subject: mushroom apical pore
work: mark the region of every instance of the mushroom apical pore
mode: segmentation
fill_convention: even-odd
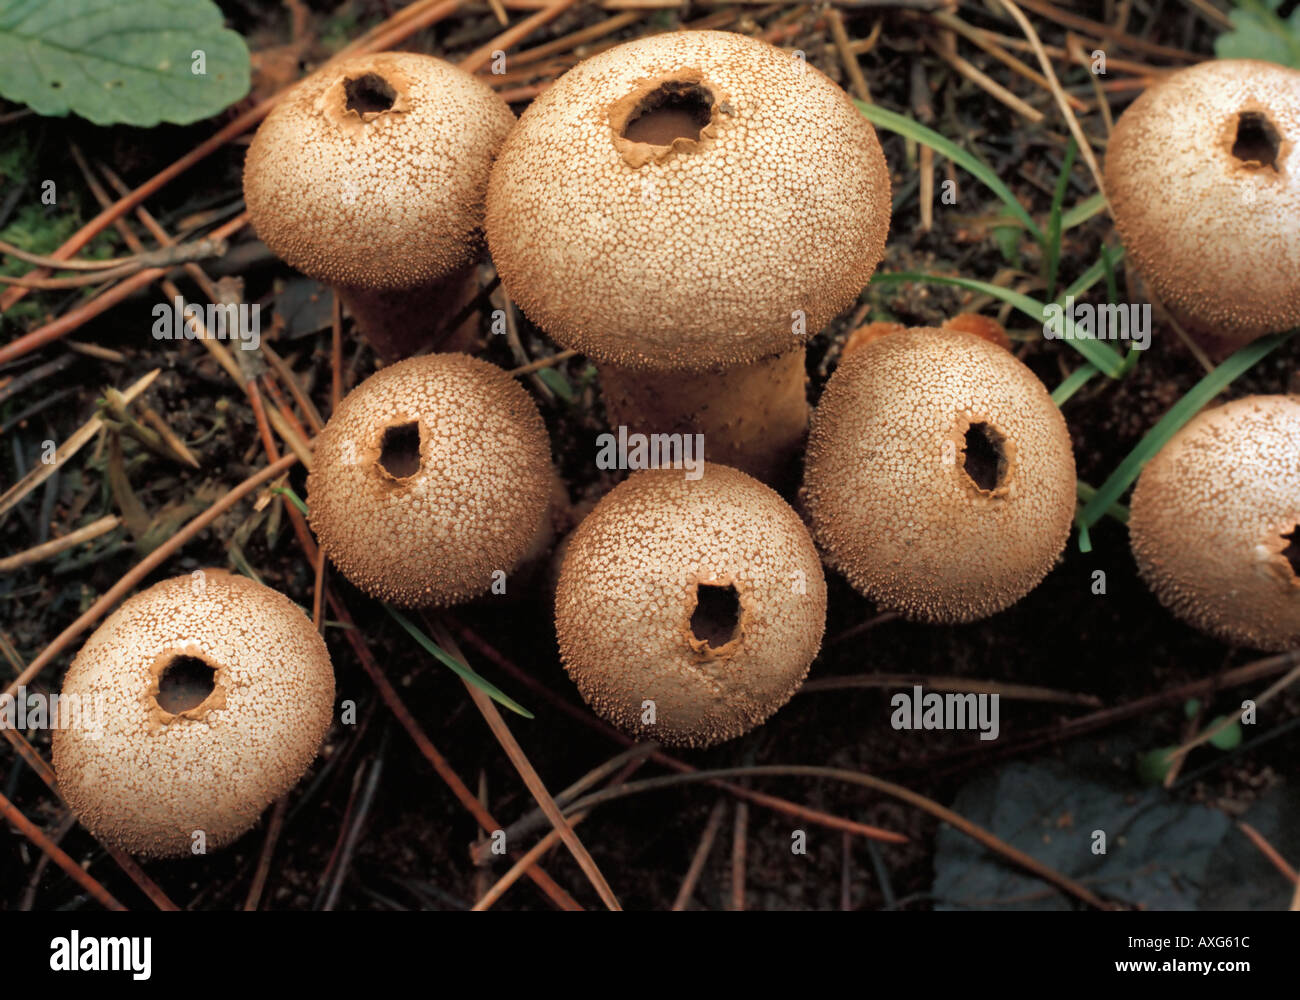
[[[701,748],[741,735],[770,716],[795,694],[819,648],[825,621],[826,587],[816,549],[799,517],[774,491],[736,469],[707,463],[702,477],[693,481],[677,470],[638,471],[612,490],[579,525],[568,541],[556,595],[556,626],[562,660],[586,701],[602,716],[636,737]]]
[[[1172,73],[1148,88],[1118,120],[1104,162],[1106,190],[1123,245],[1160,300],[1189,333],[1213,354],[1220,357],[1261,336],[1300,325],[1300,70],[1255,60],[1215,60]]]
[[[890,213],[890,181],[876,133],[838,86],[802,60],[751,37],[718,31],[682,31],[646,37],[596,54],[567,72],[530,105],[505,143],[492,172],[487,201],[487,238],[504,287],[532,320],[562,344],[598,361],[611,421],[638,433],[704,432],[709,457],[770,479],[793,456],[806,430],[804,341],[857,298],[883,254]]]
[[[451,319],[472,291],[472,267],[481,255],[484,201],[492,159],[516,120],[507,105],[483,82],[439,58],[409,53],[375,53],[332,62],[299,84],[277,104],[256,133],[244,166],[244,193],[253,225],[265,244],[288,264],[336,288],[374,349],[388,361],[433,345],[441,323]]]
[[[346,577],[371,595],[404,606],[444,606],[473,598],[507,575],[538,546],[538,535],[550,531],[554,481],[547,430],[530,396],[507,373],[489,363],[461,354],[437,354],[405,360],[378,371],[345,397],[317,439],[312,470],[307,480],[309,519],[325,553]]]
[[[1183,620],[1224,641],[1265,650],[1300,648],[1300,396],[1251,396],[1202,412],[1181,428],[1142,471],[1132,498],[1129,523],[1132,550],[1142,576],[1162,604]]]
[[[315,627],[292,601],[267,586],[212,568],[159,583],[125,602],[87,640],[67,673],[60,698],[75,707],[79,723],[53,729],[53,757],[59,790],[85,827],[102,840],[129,852],[154,857],[186,855],[226,845],[254,825],[266,806],[292,788],[311,763],[331,722],[334,682],[328,651]]]
[[[802,496],[814,537],[830,565],[882,608],[922,622],[953,623],[975,620],[1008,607],[1034,588],[1054,564],[1068,537],[1075,508],[1076,481],[1073,454],[1065,421],[1038,378],[1008,351],[973,334],[950,329],[921,328],[888,334],[867,344],[842,362],[828,383],[811,423]]]

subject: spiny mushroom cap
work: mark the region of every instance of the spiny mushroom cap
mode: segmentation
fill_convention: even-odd
[[[765,720],[796,693],[818,651],[825,621],[826,589],[817,552],[796,513],[773,490],[731,467],[706,463],[702,478],[689,481],[682,470],[666,469],[636,472],[604,497],[569,538],[556,595],[556,625],[562,661],[586,701],[602,716],[637,737],[700,748],[736,737]],[[646,723],[646,700],[654,703],[654,723]]]
[[[349,580],[373,596],[404,606],[450,605],[476,596],[490,588],[496,572],[508,574],[525,554],[547,518],[552,481],[549,440],[544,423],[528,394],[504,370],[460,353],[411,358],[380,370],[346,396],[317,439],[312,470],[307,482],[310,523],[328,557]]]
[[[484,198],[492,159],[516,119],[508,107],[489,87],[457,67],[433,57],[408,53],[380,53],[341,60],[308,77],[278,103],[256,133],[244,166],[244,193],[253,226],[270,249],[293,267],[328,283],[375,289],[407,289],[427,284],[476,259],[481,252]]]
[[[106,842],[132,853],[153,857],[191,855],[202,830],[208,849],[226,845],[254,825],[265,807],[292,787],[312,762],[331,721],[335,682],[328,653],[318,631],[295,604],[275,590],[223,570],[211,569],[163,581],[128,600],[93,633],[76,657],[65,678],[61,698],[78,707],[80,723],[52,731],[53,757],[59,790],[87,829]],[[176,712],[159,704],[160,689],[169,685],[168,669],[179,658],[195,658],[213,669],[208,697],[186,710],[162,697]]]
[[[763,41],[722,31],[685,31],[657,35],[617,46],[576,65],[528,107],[502,149],[489,184],[486,227],[491,254],[506,289],[534,321],[561,343],[609,364],[667,370],[749,362],[799,346],[857,297],[883,255],[890,214],[890,180],[881,148],[873,130],[841,89],[813,67]],[[686,127],[655,135],[635,123],[656,121],[656,112]]]
[[[1173,73],[1145,91],[1119,119],[1109,144],[1105,167],[1106,188],[1123,244],[1166,307],[1220,351],[1237,347],[1264,334],[1300,325],[1300,106],[1300,71],[1256,60],[1210,61]]]
[[[1225,641],[1266,650],[1284,650],[1300,646],[1300,420],[1300,396],[1250,396],[1201,413],[1181,429],[1144,468],[1133,495],[1129,523],[1131,546],[1142,576],[1162,604],[1188,623]]]
[[[845,359],[830,379],[811,422],[802,496],[815,538],[830,565],[842,572],[854,587],[883,607],[915,620],[949,624],[975,620],[1010,606],[1036,586],[1051,568],[1067,540],[1075,507],[1076,478],[1070,438],[1061,413],[1035,375],[1005,349],[963,331],[919,328],[883,336]]]

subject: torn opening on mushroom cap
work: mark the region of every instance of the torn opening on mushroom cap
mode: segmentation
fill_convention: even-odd
[[[1162,604],[1188,623],[1225,641],[1267,650],[1284,650],[1300,645],[1300,546],[1296,542],[1300,517],[1300,398],[1280,395],[1246,397],[1200,413],[1185,425],[1143,469],[1131,502],[1129,527],[1132,550],[1142,576]]]
[[[1106,190],[1123,244],[1154,293],[1184,327],[1215,355],[1222,355],[1262,335],[1300,325],[1300,165],[1300,70],[1255,60],[1214,60],[1169,74],[1147,89],[1119,119],[1108,147],[1105,168]]]
[[[312,74],[281,99],[257,131],[245,161],[244,193],[256,233],[275,254],[297,269],[331,284],[371,289],[411,289],[429,284],[476,260],[481,253],[484,200],[492,160],[515,120],[508,106],[481,80],[438,58],[410,53],[378,53],[339,60]]]
[[[253,826],[266,806],[291,788],[312,762],[331,721],[335,683],[328,653],[317,630],[293,601],[266,586],[222,570],[210,569],[160,582],[123,603],[86,641],[63,680],[62,696],[85,708],[79,724],[53,730],[53,759],[60,792],[91,834],[132,853],[152,857],[189,855],[201,836],[207,850],[225,845]]]
[[[489,185],[486,228],[492,256],[505,288],[531,319],[557,340],[606,364],[663,371],[747,363],[796,348],[856,298],[882,257],[890,212],[890,177],[874,130],[841,89],[815,68],[763,41],[727,32],[682,30],[631,41],[590,57],[563,75],[528,107],[503,147]]]
[[[973,621],[1009,606],[1035,587],[1053,565],[1067,540],[1075,508],[1075,469],[1069,435],[1062,416],[1038,378],[1009,352],[973,334],[949,329],[922,328],[894,332],[866,344],[842,361],[826,387],[811,424],[801,496],[816,540],[828,563],[881,607],[924,622]]]
[[[413,358],[381,369],[346,396],[316,440],[314,465],[307,481],[309,520],[326,554],[347,578],[371,595],[406,606],[448,605],[469,599],[488,590],[496,573],[510,575],[546,526],[552,493],[551,445],[542,419],[528,393],[502,369],[467,355],[439,354]]]
[[[826,588],[816,550],[798,516],[775,492],[745,474],[725,466],[706,464],[702,479],[688,481],[680,470],[639,471],[608,493],[568,540],[556,594],[556,626],[562,660],[586,701],[601,715],[637,737],[702,747],[738,736],[767,718],[795,693],[819,648],[825,616]]]

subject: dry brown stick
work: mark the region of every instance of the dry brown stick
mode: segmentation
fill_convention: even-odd
[[[107,515],[67,534],[0,560],[0,573],[10,573],[24,567],[44,560],[109,532],[121,525],[122,521],[118,515]]]
[[[1098,191],[1104,194],[1105,186],[1103,175],[1092,148],[1092,144],[1082,129],[1056,76],[1050,60],[1035,29],[1013,0],[998,0],[1017,22],[1034,49],[1054,97],[1076,142],[1080,154],[1084,159],[1093,175]]]
[[[684,911],[688,905],[713,845],[724,815],[727,800],[721,797],[712,808],[682,884],[672,906],[672,911]]]
[[[513,376],[520,376],[553,366],[577,355],[578,351],[566,349],[550,356],[533,361],[525,365],[512,369],[507,373]]]
[[[490,833],[503,828],[472,793],[433,744],[407,708],[371,653],[348,611],[331,588],[326,588],[327,600],[336,617],[345,627],[343,632],[367,675],[371,678],[383,701],[409,735],[421,753],[447,785],[456,799],[465,807],[483,830]],[[525,871],[545,894],[563,910],[582,910],[581,906],[538,865],[532,864]]]
[[[99,433],[105,424],[101,416],[97,414],[85,423],[58,447],[50,463],[42,462],[33,468],[0,497],[0,517],[6,513],[43,482]],[[136,381],[121,393],[123,400],[129,402],[140,396],[160,373],[162,369],[155,368]]]
[[[742,913],[745,909],[745,882],[748,824],[748,804],[741,801],[736,803],[733,828],[732,860],[731,869],[731,910]]]
[[[268,825],[266,834],[253,879],[243,907],[245,911],[254,911],[258,910],[268,877],[274,850],[282,830],[287,811],[288,795],[281,797],[275,802]]]
[[[630,11],[624,13],[613,15],[598,23],[581,29],[541,45],[521,51],[508,60],[513,67],[529,65],[556,55],[568,53],[582,45],[606,36],[644,17],[643,11]]]
[[[1041,123],[1045,118],[1044,114],[1030,105],[956,53],[947,51],[928,38],[924,40],[929,48],[962,76],[975,84],[1009,108],[1035,124]]]
[[[1194,748],[1205,743],[1238,720],[1235,715],[1226,715],[1217,723],[1210,726],[1194,737],[1171,751],[1168,756],[1175,759],[1183,757]],[[1262,706],[1300,679],[1300,666],[1297,666],[1272,684],[1253,700],[1256,707]]]
[[[870,91],[856,55],[851,49],[842,14],[836,8],[829,8],[827,12],[831,34],[842,64],[848,75],[852,89],[861,100],[867,103],[872,103]]]
[[[193,519],[132,568],[70,625],[61,632],[29,665],[26,670],[3,692],[11,694],[31,681],[78,636],[91,626],[152,571],[164,562],[187,542],[255,489],[292,467],[298,461],[296,456],[288,455],[255,473],[234,487],[205,511]]]
[[[108,910],[125,911],[126,907],[50,839],[41,829],[26,818],[4,795],[0,793],[0,814],[54,861],[67,874]]]
[[[558,827],[552,829],[526,852],[506,873],[477,900],[471,909],[476,912],[482,912],[489,909],[504,896],[511,886],[525,873],[548,851],[560,841],[560,832]],[[569,817],[569,825],[575,828],[589,815],[584,812]]]
[[[717,786],[734,796],[794,818],[888,843],[906,843],[908,838],[900,834],[839,817],[729,782],[713,782]],[[456,622],[455,627],[462,637],[493,663],[566,714],[623,746],[631,746],[635,741],[611,726],[565,700],[510,661],[463,623]],[[697,768],[660,751],[655,751],[649,759],[680,773],[694,773]]]
[[[802,765],[759,765],[755,766],[725,768],[646,779],[593,793],[572,803],[569,808],[573,812],[588,811],[598,805],[631,795],[720,778],[739,778],[765,776],[823,778],[862,786],[905,802],[930,814],[1042,879],[1095,908],[1107,910],[1111,907],[1073,879],[1060,873],[942,805],[903,786],[860,772],[834,768]]]
[[[160,910],[175,911],[179,909],[131,857],[119,848],[101,841],[101,845],[127,875],[155,905]],[[52,768],[18,730],[8,727],[0,727],[1,731],[17,752],[55,796],[63,806],[67,806],[58,790],[55,773]]]
[[[1124,47],[1169,59],[1190,62],[1200,62],[1202,57],[1191,52],[1147,42],[1122,30],[1062,10],[1043,0],[1020,0],[1020,5],[1065,27],[1072,28],[1113,41]]]
[[[493,701],[480,687],[463,679],[464,686],[485,720],[488,726],[537,803],[542,809],[608,909],[617,911],[622,909],[617,898],[585,846],[577,837],[514,736],[502,718]],[[445,627],[438,621],[428,621],[431,633],[445,651],[465,664],[465,657]]]
[[[1007,51],[993,40],[992,33],[975,28],[957,16],[942,12],[927,15],[928,20],[956,32],[973,44],[1005,65],[1019,75],[1045,89],[1051,90],[1046,77]],[[1085,102],[1070,96],[1071,105],[1080,113],[1086,113],[1089,109]]]
[[[1243,821],[1238,821],[1237,826],[1266,858],[1283,876],[1293,883],[1300,883],[1300,876],[1297,872],[1266,839],[1251,825]]]
[[[805,682],[797,693],[840,690],[852,688],[882,688],[918,685],[936,691],[998,694],[1009,699],[1101,707],[1102,701],[1094,695],[1056,690],[1043,687],[951,676],[929,676],[917,674],[870,674],[820,678]]]
[[[461,60],[459,66],[467,72],[475,73],[492,60],[494,52],[508,50],[537,29],[551,22],[575,4],[578,0],[553,0],[541,10],[503,32]]]
[[[290,84],[239,116],[212,136],[90,220],[49,256],[63,261],[73,256],[109,225],[196,164],[260,122],[294,84]],[[449,16],[461,6],[461,0],[443,0],[439,3],[418,0],[372,30],[360,41],[343,49],[329,61],[364,51],[381,51],[389,48],[418,31]],[[27,293],[22,289],[12,289],[0,296],[0,311],[7,310]],[[18,356],[41,345],[28,345]],[[113,301],[118,301],[131,293],[128,289]],[[81,318],[81,323],[98,313],[93,312]],[[133,287],[143,287],[151,278]]]
[[[312,434],[317,434],[324,428],[324,420],[313,402],[303,391],[295,375],[278,353],[266,343],[261,348],[263,354],[289,392],[310,425]],[[304,438],[312,436],[303,431]]]

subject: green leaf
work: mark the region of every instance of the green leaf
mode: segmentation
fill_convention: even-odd
[[[1190,420],[1236,378],[1245,372],[1297,331],[1260,338],[1240,349],[1204,377],[1164,415],[1120,464],[1078,515],[1078,523],[1085,528],[1095,524],[1137,478],[1145,464],[1159,451],[1180,428]]]
[[[1011,212],[1029,231],[1041,245],[1046,236],[1024,207],[992,168],[967,151],[946,138],[909,117],[893,112],[874,104],[869,104],[855,99],[854,103],[862,114],[874,125],[897,133],[928,146],[958,165],[978,179],[1003,201]]]
[[[1239,721],[1234,720],[1210,737],[1209,743],[1218,749],[1227,751],[1234,749],[1242,743],[1243,737],[1242,728]],[[1224,723],[1227,717],[1219,716],[1212,721],[1210,728],[1215,728]]]
[[[425,650],[467,682],[477,686],[495,701],[512,711],[528,719],[533,719],[534,715],[468,666],[449,654],[433,641],[415,624],[387,603],[381,604],[389,615]]]
[[[1294,9],[1285,21],[1277,14],[1283,0],[1238,0],[1237,8],[1228,15],[1234,29],[1220,35],[1215,42],[1215,54],[1222,59],[1259,59],[1300,69],[1300,8]]]
[[[876,273],[871,284],[895,284],[909,282],[948,284],[989,295],[1011,305],[1040,324],[1045,324],[1047,306],[1034,298],[990,283],[967,278],[932,275],[916,272]],[[1068,315],[1061,317],[1065,325],[1063,342],[1075,349],[1087,360],[1109,376],[1116,377],[1121,373],[1123,362],[1118,353],[1106,343],[1093,339],[1071,337],[1073,324]]]
[[[1136,762],[1136,768],[1137,776],[1142,783],[1150,785],[1157,785],[1162,784],[1173,764],[1176,747],[1165,747],[1139,755]]]
[[[149,128],[162,121],[184,124],[212,116],[244,96],[249,88],[249,53],[241,36],[223,27],[223,14],[211,0],[0,0],[0,96],[29,106],[40,115],[59,116],[75,113],[99,125],[122,123]]]
[[[544,384],[554,392],[556,396],[566,403],[571,404],[575,402],[577,397],[572,386],[563,372],[552,368],[544,368],[537,371],[538,376]]]
[[[1104,194],[1098,192],[1079,203],[1062,215],[1062,233],[1080,225],[1104,211],[1107,203]]]
[[[1086,363],[1069,375],[1051,394],[1052,401],[1060,408],[1067,401],[1094,376],[1099,373],[1098,367],[1090,363]]]

